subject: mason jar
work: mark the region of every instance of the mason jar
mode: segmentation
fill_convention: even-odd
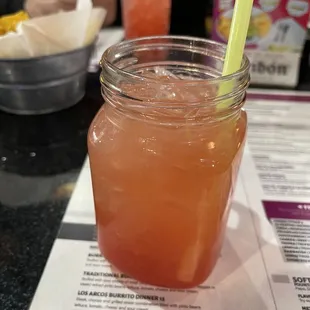
[[[232,196],[245,141],[247,122],[246,113],[243,109],[246,92],[249,82],[249,62],[244,55],[240,70],[226,77],[221,76],[226,46],[208,40],[186,37],[163,36],[142,38],[123,42],[111,47],[104,53],[101,61],[102,71],[101,76],[102,92],[105,103],[93,121],[89,131],[88,142],[99,246],[104,257],[121,272],[142,282],[154,285],[175,288],[188,288],[196,286],[205,281],[213,269],[220,254]]]

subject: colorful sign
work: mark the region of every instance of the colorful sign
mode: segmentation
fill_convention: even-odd
[[[246,51],[252,63],[252,82],[258,84],[263,84],[293,86],[297,83],[299,70],[299,63],[306,36],[310,5],[309,0],[254,0],[254,4],[246,44]],[[233,12],[234,0],[215,0],[214,4],[212,37],[215,40],[226,44],[229,35]]]

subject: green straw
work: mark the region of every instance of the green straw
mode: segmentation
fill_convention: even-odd
[[[223,69],[222,76],[232,74],[239,70],[241,66],[244,50],[249,24],[251,17],[251,13],[253,4],[253,0],[236,0],[235,2],[231,26],[230,29],[230,33],[227,46]],[[220,85],[219,91],[219,95],[228,94],[233,88],[233,81],[225,82]],[[231,102],[230,100],[226,100],[217,105],[217,109],[220,110],[227,107]]]

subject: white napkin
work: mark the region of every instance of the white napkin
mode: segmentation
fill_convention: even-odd
[[[17,33],[10,33],[4,36],[0,37],[0,58],[24,58],[29,57],[44,56],[72,50],[82,47],[93,42],[100,29],[106,15],[106,10],[102,8],[93,8],[92,0],[78,0],[76,10],[67,12],[61,12],[47,16],[35,18],[21,22],[17,29]]]
[[[31,57],[31,54],[29,50],[26,42],[22,34],[8,33],[8,34],[2,37],[0,37],[0,58],[18,58]]]

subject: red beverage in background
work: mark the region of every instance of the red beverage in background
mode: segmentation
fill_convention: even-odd
[[[171,0],[123,0],[122,3],[123,18],[123,22],[125,29],[125,35],[126,39],[131,39],[144,36],[166,35],[169,33],[170,23]]]

